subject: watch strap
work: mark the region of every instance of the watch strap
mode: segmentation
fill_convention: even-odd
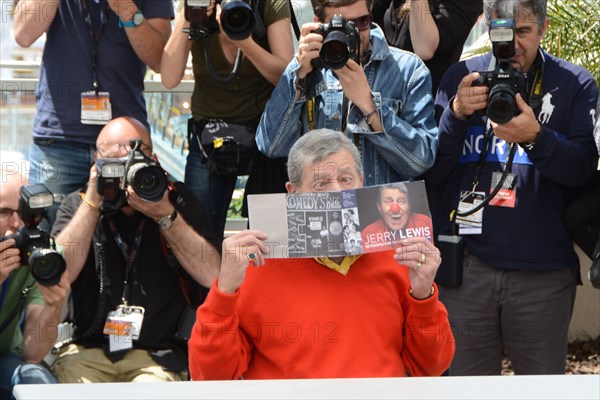
[[[122,28],[129,28],[136,27],[140,25],[144,18],[142,12],[139,10],[133,14],[132,18],[128,21],[124,21],[120,19],[119,20],[119,27]],[[140,20],[137,23],[136,20]]]

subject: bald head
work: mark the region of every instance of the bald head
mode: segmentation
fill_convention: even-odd
[[[111,148],[111,145],[119,144],[128,145],[131,140],[137,139],[142,140],[144,146],[142,147],[151,153],[152,146],[150,133],[146,127],[139,121],[133,118],[127,117],[119,117],[112,120],[106,125],[102,129],[97,139],[96,143],[98,150],[102,152],[106,148]],[[115,154],[105,154],[101,157],[111,157],[120,156]]]

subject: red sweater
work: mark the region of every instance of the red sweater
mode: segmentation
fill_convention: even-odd
[[[265,266],[257,268],[250,266],[243,284],[235,294],[230,295],[220,292],[215,282],[205,302],[197,311],[197,318],[189,344],[189,363],[192,380],[236,379],[268,379],[370,377],[431,376],[439,375],[449,367],[454,351],[454,341],[450,328],[445,307],[438,301],[437,288],[434,296],[424,300],[416,300],[409,295],[409,283],[407,267],[398,264],[392,257],[393,251],[362,255],[352,266],[346,276],[317,263],[314,259],[270,259]]]

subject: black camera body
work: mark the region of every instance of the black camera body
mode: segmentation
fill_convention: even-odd
[[[20,250],[21,265],[26,265],[37,282],[44,286],[53,286],[59,283],[61,276],[67,267],[64,257],[56,251],[51,235],[47,232],[40,229],[39,225],[46,211],[53,203],[53,194],[42,184],[32,184],[23,186],[20,191],[21,197],[19,203],[19,214],[25,225],[15,234],[1,237],[0,242],[13,238],[16,242],[15,247]]]
[[[142,199],[152,202],[159,201],[169,186],[168,175],[157,162],[143,153],[140,149],[142,140],[131,140],[131,150],[127,157],[96,159],[96,167],[98,172],[97,191],[103,198],[102,210],[105,212],[114,211],[124,205],[126,185],[131,185],[134,190]]]
[[[248,0],[215,0],[215,3],[221,5],[221,27],[228,37],[234,40],[242,40],[248,38],[252,33],[255,27],[256,19],[254,12]],[[211,0],[185,0],[184,13],[185,19],[190,22],[190,27],[187,32],[190,40],[198,40],[208,36],[209,33],[219,32],[219,26],[216,20],[216,10],[211,16],[207,16],[207,8],[210,4]]]
[[[510,59],[515,53],[515,22],[511,19],[496,19],[491,21],[490,30],[490,40],[492,41],[493,51],[497,64],[494,70],[480,72],[480,78],[473,82],[471,86],[486,86],[490,89],[487,108],[484,112],[491,120],[499,124],[506,123],[520,113],[515,97],[518,92],[527,103],[527,78],[521,69],[513,67]]]
[[[328,68],[334,70],[339,69],[344,67],[349,59],[351,59],[360,64],[360,36],[353,21],[347,21],[342,15],[334,15],[330,22],[322,24],[314,32],[323,36],[323,43],[319,53],[319,57],[312,60],[312,66],[316,69]]]

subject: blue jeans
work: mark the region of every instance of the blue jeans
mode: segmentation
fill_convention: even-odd
[[[57,208],[66,195],[81,188],[88,182],[90,169],[94,162],[94,155],[95,145],[91,144],[76,143],[54,140],[35,139],[30,148],[30,183],[43,183],[54,195],[55,204],[48,212],[48,218],[51,225],[55,221]]]
[[[57,383],[57,381],[51,373],[43,366],[36,364],[27,363],[16,353],[11,352],[0,355],[0,399],[5,399],[12,398],[12,394],[13,386],[19,384],[40,384]]]
[[[223,238],[227,214],[237,179],[237,177],[223,177],[217,176],[211,173],[206,163],[203,163],[202,156],[196,137],[194,135],[190,142],[185,171],[185,182],[200,202],[209,216],[214,229],[219,238]]]

